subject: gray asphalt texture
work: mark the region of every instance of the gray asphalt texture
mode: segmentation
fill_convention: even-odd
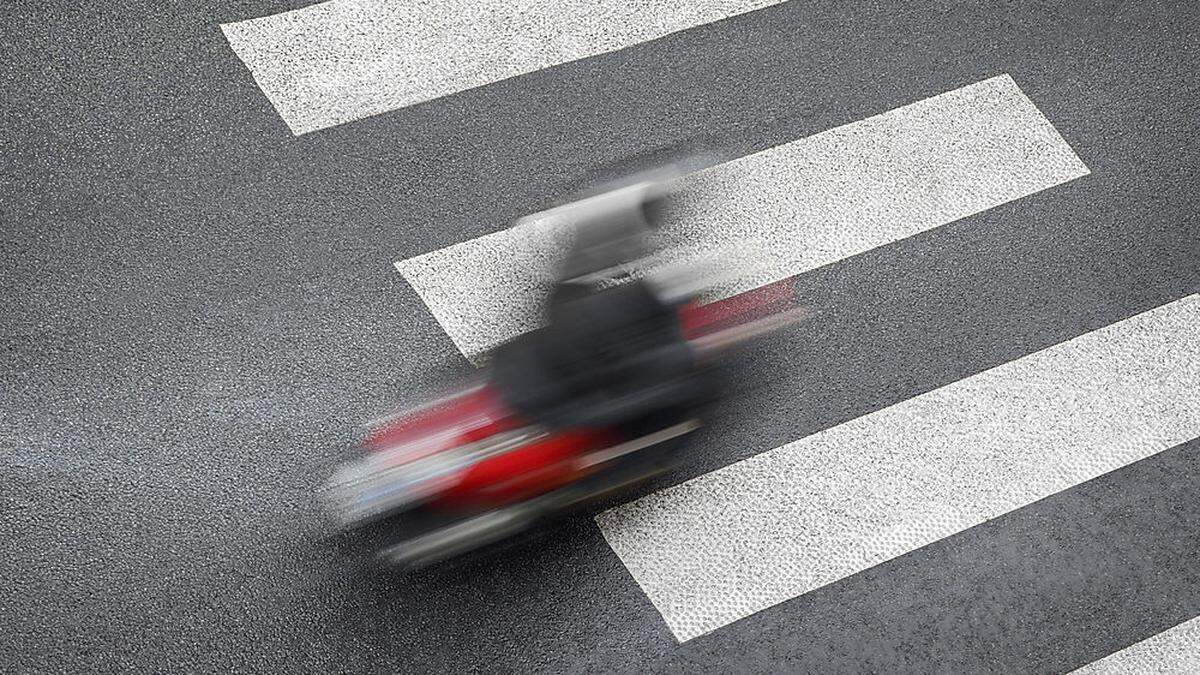
[[[3,406],[0,410],[0,661],[9,671],[796,671],[1055,672],[1079,666],[1200,613],[1200,441],[1192,441],[679,646],[587,517],[570,520],[494,557],[408,578],[371,570],[320,538],[310,493],[354,437],[356,422],[391,404],[413,403],[469,368],[389,263],[490,231],[619,171],[696,150],[738,157],[1007,71],[1091,168],[1093,175],[801,276],[797,286],[823,319],[769,340],[729,365],[735,395],[692,446],[686,467],[642,491],[683,480],[1200,290],[1197,9],[1189,3],[789,3],[667,38],[297,138],[291,136],[223,39],[216,24],[296,7],[280,2],[62,5],[17,1],[0,10],[0,112],[0,339]]]

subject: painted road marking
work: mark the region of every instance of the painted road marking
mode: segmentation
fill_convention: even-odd
[[[1073,672],[1084,675],[1167,675],[1171,674],[1192,675],[1200,672],[1200,617],[1197,617],[1094,662]]]
[[[333,0],[286,12],[220,26],[231,46],[294,134],[298,135],[371,116],[545,68],[617,50],[774,4],[782,0],[661,0],[639,3],[558,0],[551,2],[496,0],[444,0],[440,2],[395,2],[391,0]]]
[[[1090,171],[1008,75],[1001,75],[840,127],[691,174],[681,182],[690,197],[662,228],[664,243],[675,246],[679,257],[714,257],[745,273],[718,289],[713,298],[725,297],[826,265],[1086,175]],[[540,325],[542,302],[554,277],[554,265],[566,243],[562,224],[549,217],[398,262],[398,267],[463,354],[475,362],[495,345]]]
[[[1192,295],[718,470],[600,514],[596,519],[604,536],[680,641],[687,640],[1188,440],[1200,434],[1200,295]]]

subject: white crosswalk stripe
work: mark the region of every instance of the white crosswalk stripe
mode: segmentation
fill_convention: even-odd
[[[492,0],[446,0],[439,2],[393,2],[389,0],[332,0],[288,12],[222,25],[226,38],[295,135],[315,131],[571,61],[623,48],[774,4],[781,0],[668,0],[656,2],[615,3],[569,0],[551,2]]]
[[[719,290],[718,296],[734,294],[801,273],[925,231],[1087,174],[1088,169],[1009,76],[1002,75],[847,125],[697,172],[682,182],[697,197],[673,212],[673,219],[663,226],[662,238],[682,256],[713,256],[746,273]],[[397,266],[463,354],[474,360],[503,341],[538,326],[541,303],[555,275],[553,265],[565,243],[559,225],[549,218],[397,262]]]
[[[1191,675],[1200,672],[1200,617],[1196,617],[1072,672],[1079,675]]]
[[[694,637],[1200,435],[1200,296],[1193,295],[726,467],[597,516],[601,531],[680,640]]]

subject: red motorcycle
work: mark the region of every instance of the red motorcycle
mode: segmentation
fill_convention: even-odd
[[[600,248],[594,239],[566,264],[570,279],[551,304],[551,325],[500,347],[475,383],[441,400],[376,421],[361,444],[361,457],[343,466],[328,483],[327,499],[342,527],[351,528],[397,516],[432,521],[436,525],[378,552],[387,561],[413,569],[504,539],[613,491],[645,480],[671,467],[677,440],[700,427],[705,402],[713,396],[704,374],[719,355],[731,347],[808,316],[808,309],[795,306],[790,279],[715,302],[700,304],[691,293],[669,285],[632,281],[597,290],[576,285],[611,262],[613,242],[623,239],[608,230]],[[624,206],[588,215],[611,223],[627,219],[630,202],[640,219],[646,199],[607,201]]]

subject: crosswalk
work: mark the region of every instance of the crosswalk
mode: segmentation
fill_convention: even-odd
[[[598,514],[599,530],[679,642],[715,632],[764,610],[1200,436],[1200,296],[1190,295]],[[1000,75],[700,171],[684,179],[699,197],[674,214],[662,236],[686,255],[723,255],[750,272],[719,291],[726,295],[808,272],[1089,175],[1089,169],[1012,76]],[[391,3],[380,0],[332,0],[297,10],[223,25],[224,36],[294,135],[310,133],[623,48],[776,4],[762,0],[617,6],[603,3]],[[551,262],[563,245],[553,221],[493,233],[394,263],[460,352],[478,363],[497,343],[536,326],[538,297],[552,278]],[[1188,672],[1196,667],[1196,619],[1087,666],[1082,672]]]

